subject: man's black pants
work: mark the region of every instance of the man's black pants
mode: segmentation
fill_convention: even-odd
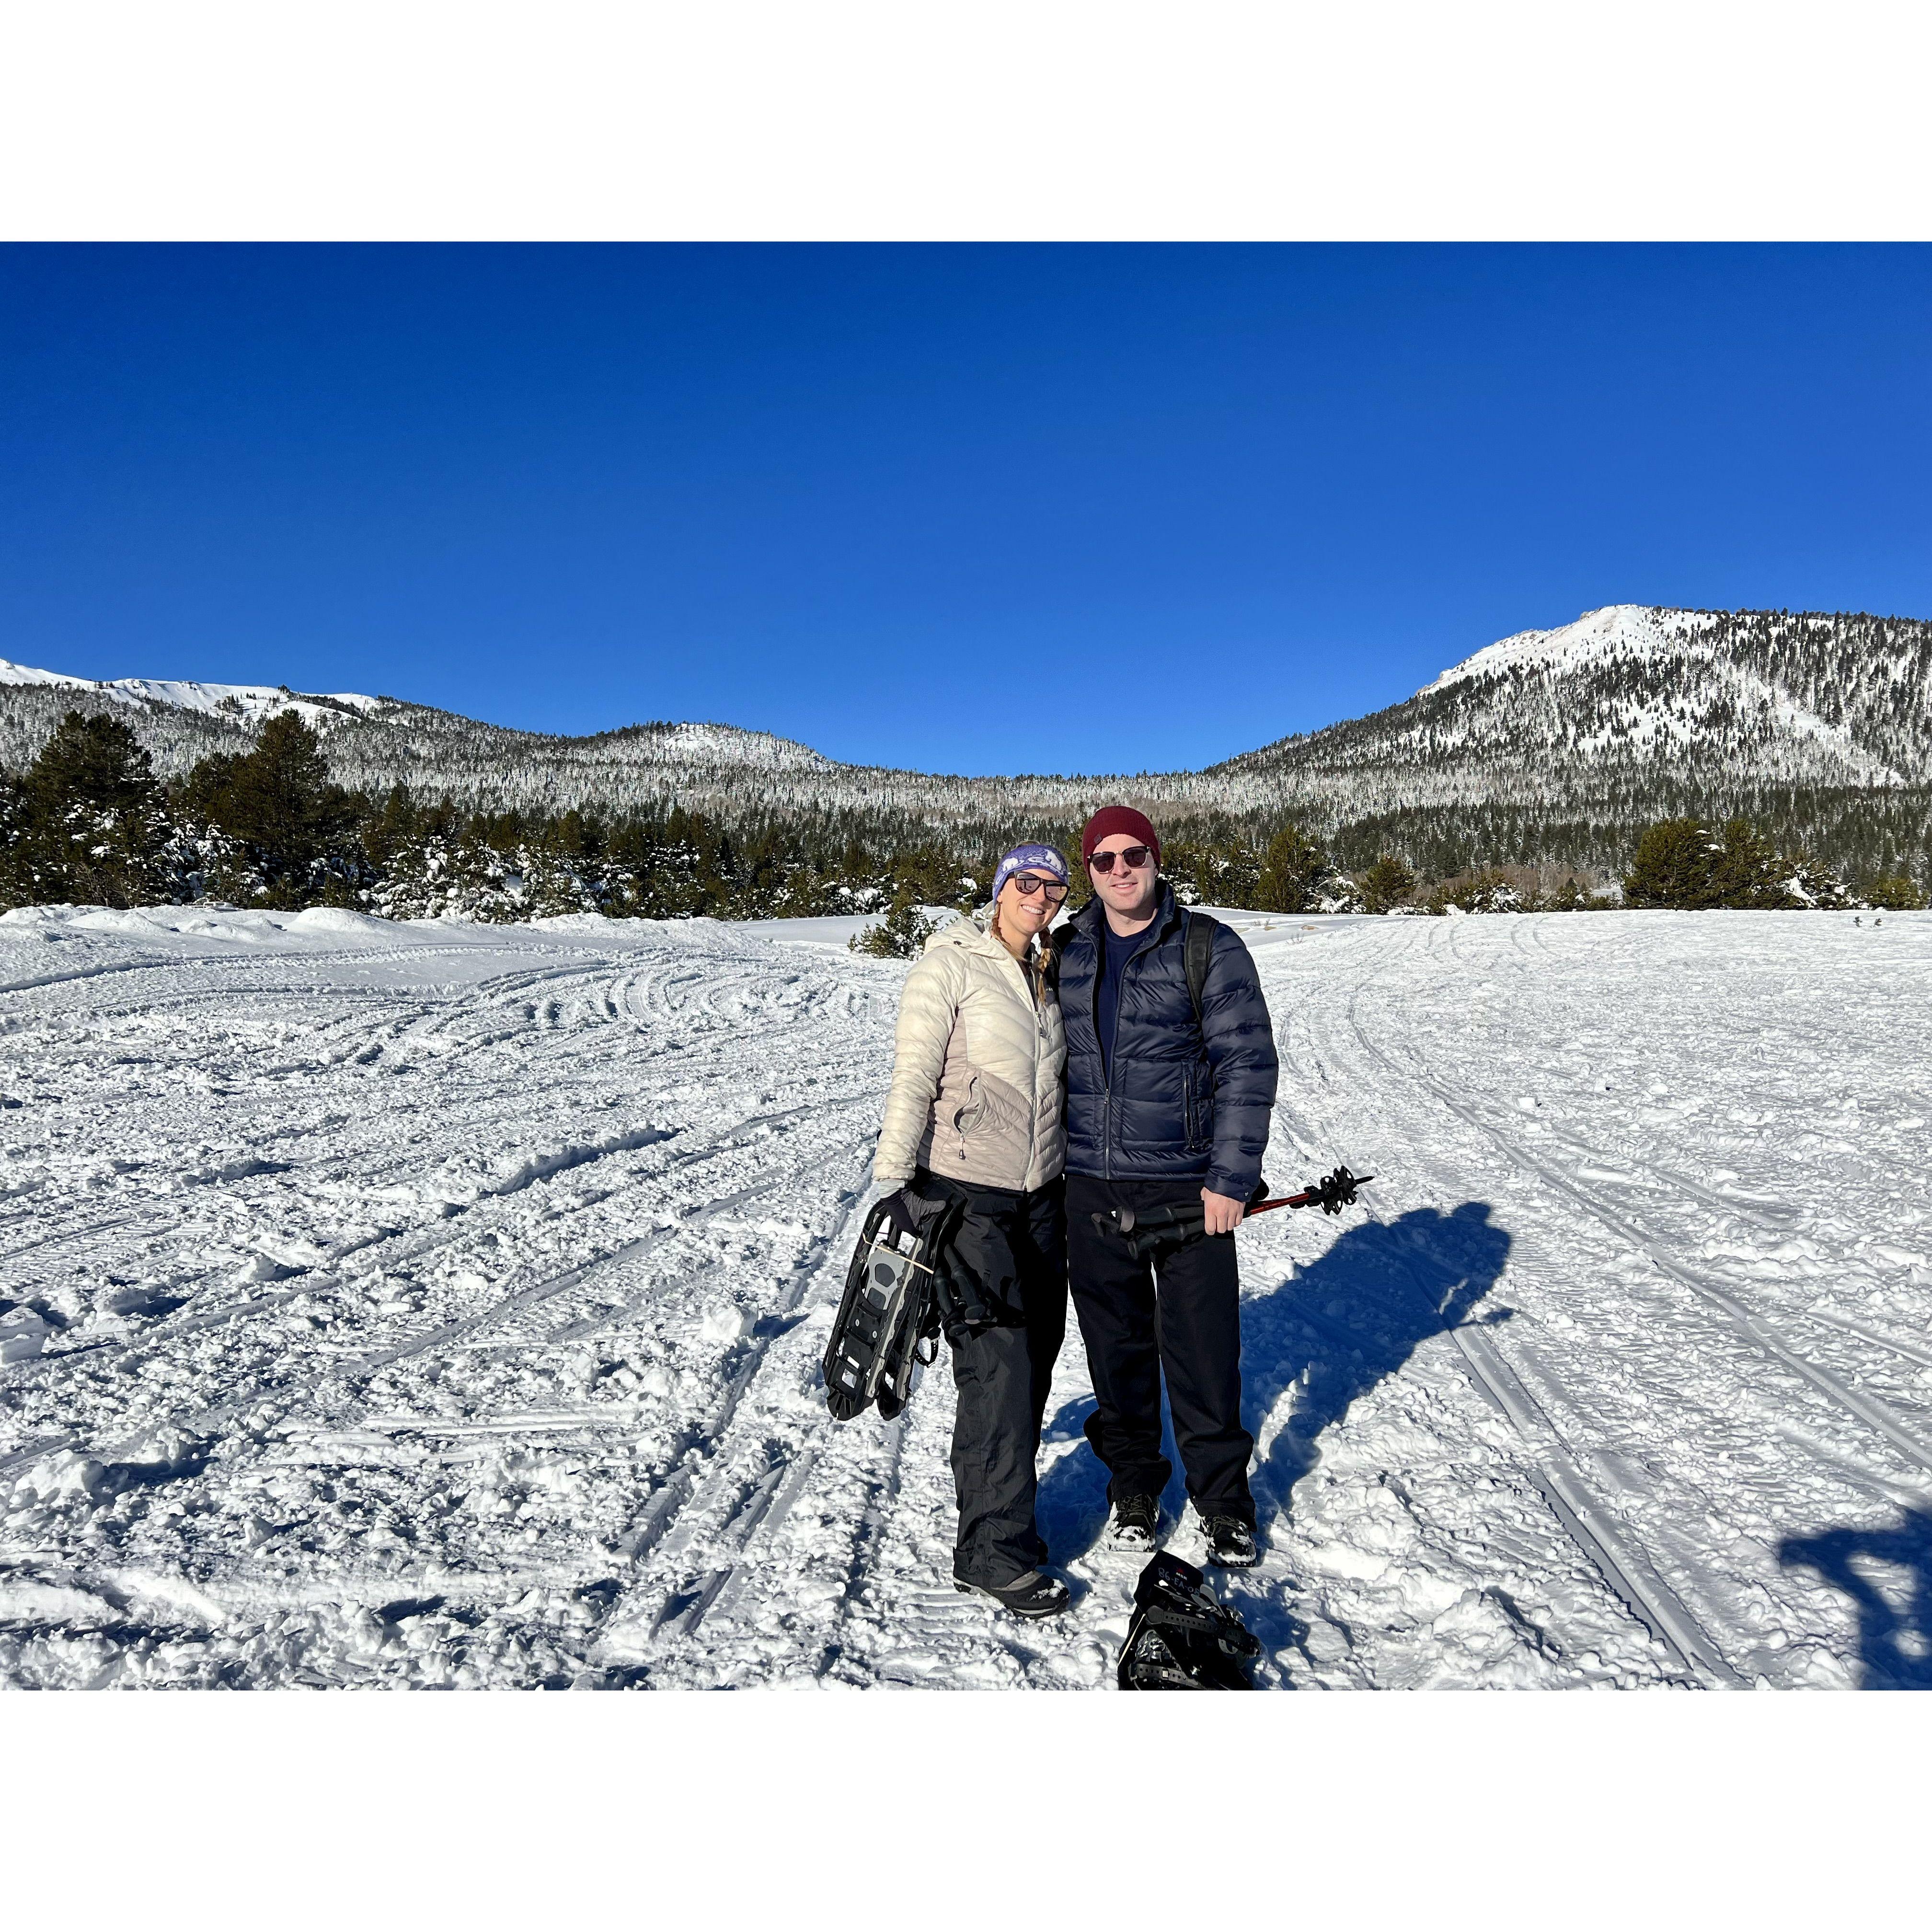
[[[1120,1232],[1093,1217],[1124,1206],[1142,1214],[1161,1205],[1199,1208],[1200,1182],[1104,1181],[1070,1174],[1066,1181],[1071,1292],[1089,1363],[1097,1406],[1084,1432],[1109,1475],[1108,1497],[1161,1494],[1173,1472],[1161,1449],[1160,1398],[1162,1375],[1188,1493],[1202,1515],[1230,1514],[1252,1526],[1256,1516],[1246,1478],[1253,1440],[1240,1424],[1239,1271],[1234,1236],[1198,1236],[1178,1246],[1162,1245],[1152,1259],[1134,1258]]]
[[[920,1193],[946,1193],[962,1202],[964,1213],[947,1247],[944,1265],[970,1278],[965,1298],[994,1320],[949,1336],[957,1400],[951,1457],[959,1513],[953,1572],[958,1580],[1002,1588],[1046,1559],[1047,1549],[1035,1526],[1037,1449],[1055,1360],[1065,1336],[1066,1294],[1066,1225],[1060,1181],[1030,1192],[968,1186],[922,1172],[914,1184]]]

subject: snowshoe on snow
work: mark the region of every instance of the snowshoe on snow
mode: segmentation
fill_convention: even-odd
[[[1208,1589],[1204,1572],[1166,1551],[1151,1559],[1136,1584],[1136,1605],[1118,1666],[1116,1681],[1121,1690],[1252,1690],[1248,1666],[1261,1652],[1261,1644]]]
[[[957,1204],[902,1190],[876,1203],[868,1215],[848,1270],[846,1283],[822,1366],[828,1406],[836,1420],[852,1420],[876,1402],[881,1415],[890,1420],[902,1412],[916,1384],[919,1370],[936,1358],[940,1330],[934,1271],[935,1259],[958,1218]]]

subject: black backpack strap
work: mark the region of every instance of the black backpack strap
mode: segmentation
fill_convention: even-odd
[[[1064,955],[1075,934],[1075,925],[1071,920],[1050,928],[1042,936],[1042,968],[1046,985],[1057,991]]]
[[[1220,922],[1210,916],[1192,910],[1184,910],[1184,961],[1186,980],[1197,1026],[1202,1025],[1203,992],[1210,965],[1215,937]]]

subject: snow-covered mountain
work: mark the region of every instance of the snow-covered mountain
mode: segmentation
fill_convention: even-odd
[[[766,734],[707,723],[650,723],[580,738],[523,731],[392,698],[358,694],[301,694],[286,688],[134,678],[95,682],[0,661],[0,766],[18,768],[30,760],[60,715],[73,707],[123,716],[134,728],[164,776],[184,771],[212,752],[248,749],[263,720],[284,710],[296,711],[323,739],[334,776],[350,788],[380,791],[396,783],[476,805],[616,807],[650,802],[668,794],[712,799],[757,797],[762,779],[829,773],[839,768],[810,748]]]
[[[0,686],[44,686],[104,694],[118,703],[147,708],[196,712],[254,725],[285,708],[296,710],[312,724],[326,724],[345,712],[367,716],[379,712],[386,701],[352,693],[315,697],[296,696],[284,686],[238,686],[188,681],[132,678],[104,682],[81,679],[0,661]]]
[[[1230,774],[1272,774],[1318,789],[1345,785],[1384,791],[1411,804],[1505,797],[1517,801],[1619,798],[1635,790],[1716,785],[1893,788],[1932,782],[1932,623],[1861,616],[1685,611],[1619,605],[1591,613],[1557,630],[1523,632],[1478,650],[1400,705],[1313,734],[1291,736],[1216,768]]]
[[[140,679],[98,682],[0,662],[0,766],[25,766],[63,711],[75,705],[127,717],[165,774],[184,770],[209,752],[245,748],[266,715],[292,706],[320,731],[338,782],[374,794],[395,784],[484,809],[637,811],[678,803],[732,819],[806,810],[998,835],[1017,825],[1064,825],[1103,800],[1125,797],[1178,820],[1210,812],[1252,822],[1291,814],[1340,843],[1352,862],[1385,844],[1439,871],[1478,859],[1612,865],[1627,850],[1633,827],[1666,812],[1750,813],[1818,848],[1888,863],[1924,845],[1932,796],[1932,622],[1855,614],[1700,612],[1619,604],[1552,630],[1526,632],[1475,651],[1406,701],[1371,716],[1286,738],[1201,772],[971,778],[838,764],[794,741],[716,724],[649,723],[581,737],[521,731],[387,698]]]

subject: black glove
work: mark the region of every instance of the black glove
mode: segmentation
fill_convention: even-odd
[[[876,1238],[892,1247],[899,1247],[901,1234],[908,1233],[918,1237],[932,1212],[933,1204],[908,1187],[902,1187],[882,1198],[877,1206],[883,1214]]]

